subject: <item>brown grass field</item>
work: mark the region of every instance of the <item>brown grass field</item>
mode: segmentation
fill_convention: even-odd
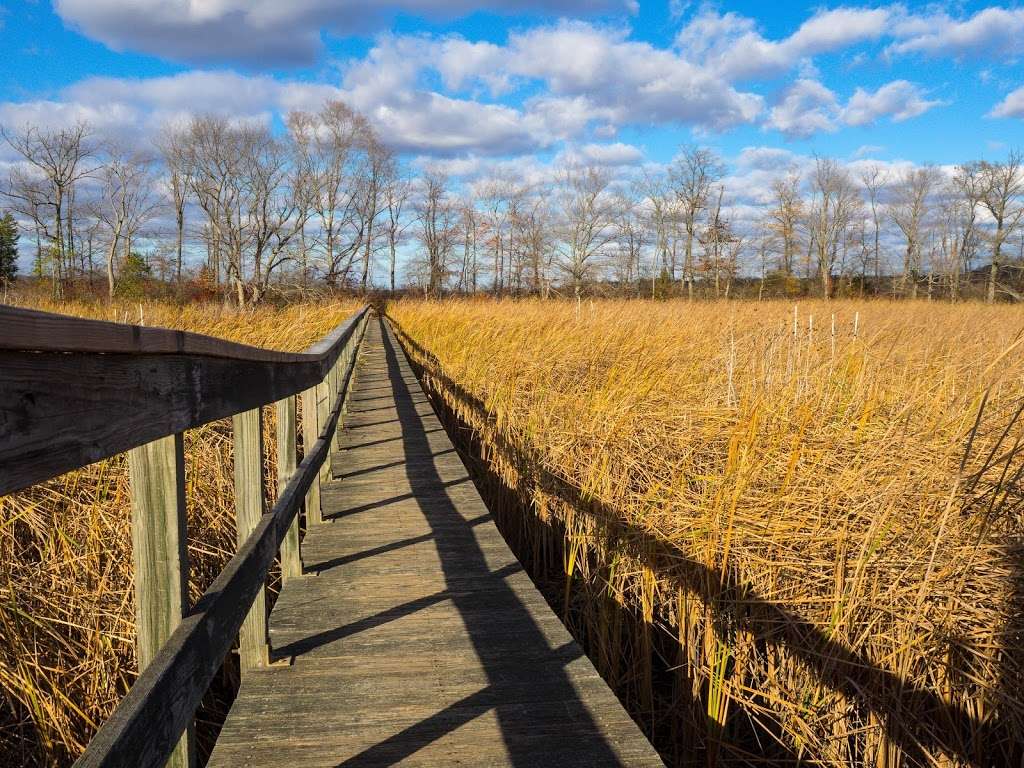
[[[566,302],[466,300],[400,301],[387,307],[436,400],[473,433],[464,443],[477,457],[486,496],[519,552],[562,589],[556,604],[601,670],[674,765],[1020,766],[1024,752],[1024,545],[1021,480],[1024,470],[1024,311],[1015,307],[882,302],[720,303],[605,301]],[[0,500],[0,752],[14,764],[67,765],[135,679],[127,462],[116,457]],[[35,303],[46,310],[186,329],[267,347],[297,351],[322,336],[358,306],[355,300],[238,312],[215,305]],[[218,421],[186,434],[192,599],[206,587],[234,549],[230,426]]]
[[[136,677],[128,471],[125,456],[118,456],[0,499],[0,756],[2,765],[67,765],[76,757]],[[155,302],[114,304],[31,301],[23,302],[38,309],[101,319],[143,323],[204,333],[254,345],[292,351],[301,350],[322,337],[359,306],[356,301],[293,305],[280,309],[267,307],[241,312],[216,304],[179,307]],[[230,419],[185,432],[191,599],[196,600],[235,550]],[[215,718],[224,705],[214,694],[204,717]],[[273,441],[272,408],[265,408],[265,439]],[[273,466],[268,464],[268,494],[273,494]],[[227,679],[220,686],[221,696],[235,681]],[[264,451],[272,463],[274,450]]]
[[[1024,467],[1024,311],[1016,307],[883,302],[711,303],[610,301],[565,303],[454,300],[440,303],[397,301],[388,308],[431,388],[462,423],[473,428],[476,448],[506,499],[505,528],[566,581],[564,612],[591,655],[675,763],[894,766],[1021,765],[1024,736],[1024,544],[1020,482]],[[530,527],[507,519],[525,509],[543,524]]]

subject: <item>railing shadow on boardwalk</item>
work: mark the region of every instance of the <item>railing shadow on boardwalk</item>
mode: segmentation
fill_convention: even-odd
[[[625,764],[605,738],[565,668],[584,655],[574,640],[553,649],[540,626],[506,579],[523,569],[518,561],[492,571],[474,533],[477,526],[491,521],[490,513],[466,520],[449,494],[451,488],[473,482],[468,478],[444,482],[433,461],[441,453],[431,448],[429,434],[438,430],[425,428],[400,360],[405,355],[386,328],[382,327],[382,341],[406,458],[405,465],[409,491],[357,509],[363,511],[399,500],[415,499],[431,532],[333,560],[307,563],[306,572],[323,572],[333,567],[428,541],[434,541],[447,588],[368,617],[275,648],[274,657],[299,657],[319,647],[411,615],[444,601],[450,601],[461,617],[469,642],[487,682],[482,688],[337,764],[337,768],[398,763],[480,716],[493,711],[510,764],[522,768],[543,764],[534,734],[529,733],[528,722],[538,718],[524,718],[521,693],[525,674],[535,682],[554,714],[565,726],[562,746],[586,740],[586,752],[593,766],[620,766]],[[515,653],[530,660],[530,667],[510,669],[507,642],[495,643],[494,608],[501,611],[501,626],[515,627]],[[458,587],[469,579],[487,581],[487,589],[477,593]],[[324,515],[327,520],[341,516]]]
[[[572,508],[591,516],[612,540],[643,543],[642,549],[655,573],[665,573],[658,563],[670,563],[675,586],[700,599],[713,613],[712,625],[722,642],[728,642],[727,628],[741,629],[753,636],[760,653],[769,648],[782,648],[805,664],[822,684],[843,694],[863,712],[876,715],[889,741],[900,748],[907,765],[922,766],[935,764],[932,755],[945,753],[958,764],[978,768],[1022,764],[1024,747],[1012,743],[1012,734],[1019,732],[1007,719],[997,716],[977,717],[949,703],[937,692],[913,686],[896,674],[875,664],[869,657],[828,637],[820,628],[773,600],[766,599],[731,570],[723,573],[697,561],[678,548],[652,540],[647,532],[626,524],[615,509],[598,501],[581,489],[545,470],[540,462],[496,431],[491,435],[496,447],[514,467],[530,466],[544,491]],[[436,357],[396,327],[403,343],[430,367],[414,359],[413,366],[433,379],[486,424],[495,421],[483,402],[444,373]],[[1017,618],[1007,630],[1019,643],[1024,637],[1024,565],[1019,565],[1015,572]],[[1003,694],[1010,700],[1019,699],[1024,680],[1004,679]],[[470,435],[475,432],[431,392],[436,408],[442,409]],[[721,607],[741,605],[739,610]]]
[[[502,607],[507,618],[514,620],[518,642],[523,649],[535,649],[538,656],[555,653],[557,663],[545,666],[548,679],[537,683],[559,689],[567,718],[577,726],[596,733],[596,726],[562,667],[582,653],[575,644],[559,649],[550,649],[543,634],[524,605],[502,578],[502,574],[491,572],[470,526],[458,512],[434,466],[429,442],[399,362],[399,355],[404,355],[386,329],[382,329],[382,339],[407,457],[425,457],[414,472],[409,462],[406,474],[412,492],[433,533],[445,579],[474,577],[491,580],[498,588],[485,594],[488,604]],[[537,757],[535,749],[522,750],[524,733],[516,724],[516,715],[503,705],[500,688],[510,678],[493,672],[502,666],[504,655],[502,648],[491,642],[493,635],[486,615],[479,611],[479,597],[456,590],[446,594],[461,615],[475,652],[488,679],[488,686],[340,765],[349,766],[375,762],[377,754],[386,754],[396,762],[494,707],[510,761],[517,766],[535,765]],[[600,740],[595,755],[595,765],[612,766],[619,764],[612,749]],[[445,553],[458,552],[457,561]]]

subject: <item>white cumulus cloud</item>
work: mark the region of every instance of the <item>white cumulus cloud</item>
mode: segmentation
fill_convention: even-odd
[[[1023,86],[1012,91],[989,112],[989,117],[1002,118],[1010,118],[1014,117],[1024,119],[1024,86]]]
[[[771,110],[766,125],[782,133],[789,138],[806,138],[818,132],[829,132],[837,130],[836,119],[838,104],[835,93],[818,81],[807,79],[800,79],[795,82],[782,94],[782,98]]]
[[[872,92],[860,87],[855,90],[842,112],[842,120],[848,125],[858,126],[875,124],[880,117],[891,116],[894,122],[901,122],[920,115],[935,107],[946,103],[939,100],[928,100],[919,86],[905,80],[897,80],[884,85]]]
[[[562,154],[560,161],[585,165],[614,166],[629,166],[639,164],[643,158],[643,152],[636,146],[620,142],[607,144],[589,143],[578,148],[568,150]]]
[[[805,22],[791,35],[781,40],[768,40],[759,33],[753,20],[734,13],[720,14],[712,10],[704,10],[686,25],[676,37],[675,45],[688,60],[700,62],[727,79],[741,79],[777,75],[790,70],[808,57],[844,49],[855,44],[882,38],[892,11],[884,8],[873,9],[839,8],[817,13]]]
[[[770,111],[765,127],[778,130],[788,138],[805,138],[820,132],[834,132],[842,126],[868,126],[887,116],[897,123],[908,120],[946,102],[928,99],[920,86],[905,80],[892,81],[872,91],[859,86],[843,105],[834,92],[818,80],[802,78],[797,80],[783,92],[778,102]]]
[[[541,11],[554,14],[584,14],[611,11],[636,12],[635,0],[491,0],[480,3],[467,0],[385,0],[369,3],[352,0],[55,0],[54,9],[70,27],[117,50],[132,50],[190,63],[240,63],[256,68],[311,64],[322,52],[321,32],[342,36],[372,32],[386,26],[396,14],[402,12],[440,20],[456,18],[483,9],[509,14]]]
[[[899,40],[888,47],[889,53],[912,53],[916,52],[941,56],[985,55],[990,57],[1024,55],[1024,8],[1011,9],[996,6],[983,9],[966,19],[955,19],[944,11],[928,15],[907,15],[895,20],[891,34]]]

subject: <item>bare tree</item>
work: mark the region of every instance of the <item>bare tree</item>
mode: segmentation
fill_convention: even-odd
[[[506,203],[507,217],[508,223],[507,258],[508,272],[505,282],[513,295],[517,296],[521,295],[524,281],[523,277],[526,266],[526,252],[520,237],[523,226],[524,200],[527,194],[526,188],[520,185],[509,185]]]
[[[698,238],[703,250],[703,262],[700,270],[710,278],[713,285],[715,298],[721,298],[723,289],[723,279],[725,283],[725,292],[727,296],[736,271],[742,239],[735,234],[728,220],[723,217],[722,210],[725,189],[723,185],[718,185],[716,189],[711,190],[711,199],[715,201],[710,208],[706,226],[701,231]]]
[[[931,165],[907,170],[897,179],[892,191],[892,200],[888,206],[889,216],[903,235],[905,242],[905,253],[901,281],[904,291],[909,280],[910,286],[910,298],[917,298],[919,281],[921,273],[923,229],[933,206],[933,196],[942,181],[941,173]]]
[[[861,207],[861,197],[848,172],[833,159],[817,157],[810,178],[811,200],[807,218],[808,231],[810,235],[809,252],[817,257],[823,295],[826,299],[831,297],[833,288],[833,271],[838,255],[839,245],[848,226]]]
[[[618,247],[617,270],[617,277],[624,290],[629,291],[631,286],[635,286],[637,297],[641,292],[641,254],[645,241],[645,228],[638,201],[623,190],[617,197],[614,204],[616,213],[616,238]]]
[[[89,126],[82,121],[72,126],[53,130],[46,130],[30,125],[14,132],[0,126],[0,135],[29,168],[24,171],[15,171],[5,193],[31,212],[39,235],[46,239],[52,247],[56,261],[54,267],[54,287],[58,292],[74,261],[75,237],[73,203],[76,184],[95,170],[87,162],[96,152]]]
[[[109,242],[106,260],[106,272],[109,298],[113,299],[115,292],[115,261],[119,247],[123,247],[123,257],[126,261],[131,253],[131,243],[144,222],[152,216],[158,203],[154,194],[155,178],[152,159],[139,153],[117,147],[111,147],[107,161],[100,170],[101,198],[96,207],[97,217],[108,230]]]
[[[420,239],[424,246],[427,258],[429,274],[426,290],[431,297],[440,295],[448,267],[448,260],[454,244],[455,235],[454,216],[447,196],[447,180],[443,175],[431,173],[424,176],[422,194],[418,205],[419,209]]]
[[[188,160],[188,176],[195,199],[207,216],[207,232],[212,271],[219,277],[222,263],[239,306],[261,301],[266,294],[275,270],[293,256],[289,245],[303,232],[314,192],[302,163],[295,161],[295,149],[271,134],[266,126],[255,124],[232,124],[220,117],[198,117],[193,119],[183,140]]]
[[[523,212],[520,218],[519,239],[529,277],[529,291],[547,298],[550,288],[550,270],[554,253],[551,210],[548,204],[547,188],[536,188],[523,204]]]
[[[166,171],[166,178],[170,199],[174,213],[176,229],[176,246],[175,279],[178,293],[181,293],[183,261],[185,218],[185,213],[189,190],[191,183],[187,149],[187,135],[179,129],[170,126],[156,142]]]
[[[652,273],[657,274],[659,264],[662,271],[673,281],[675,272],[674,251],[670,249],[670,241],[673,225],[678,216],[678,203],[667,176],[663,174],[655,174],[645,170],[636,184],[638,193],[644,200],[648,226],[654,236],[654,257],[655,265],[652,265]]]
[[[881,197],[888,184],[888,173],[879,164],[872,164],[861,171],[859,177],[867,195],[868,205],[870,210],[873,229],[872,250],[875,284],[875,292],[878,292],[881,279],[881,261],[880,246],[881,224]]]
[[[970,270],[978,239],[978,213],[984,188],[978,163],[968,163],[957,166],[952,179],[941,189],[941,201],[939,207],[940,249],[948,279],[950,300],[956,303],[961,297],[961,274]]]
[[[756,236],[755,243],[758,256],[759,277],[757,298],[760,302],[764,296],[768,269],[769,255],[775,235],[772,228],[772,221],[767,215],[762,215],[757,221],[755,227]]]
[[[696,235],[700,213],[706,209],[711,188],[724,176],[724,167],[715,153],[708,149],[689,146],[683,148],[679,156],[669,169],[669,178],[677,199],[680,204],[682,220],[685,230],[685,251],[683,267],[683,277],[687,287],[688,298],[693,299],[693,283],[694,273],[693,246]]]
[[[240,213],[240,225],[245,233],[242,241],[251,254],[252,276],[250,287],[250,299],[252,303],[260,303],[266,294],[274,271],[291,257],[288,246],[300,233],[309,215],[310,187],[300,165],[293,164],[289,148],[261,126],[247,129],[242,138],[243,153],[241,167],[242,193],[239,198],[244,213]]]
[[[50,225],[48,186],[46,182],[40,175],[26,172],[22,169],[16,167],[10,174],[7,185],[3,191],[13,211],[32,222],[36,251],[34,270],[38,277],[43,277],[46,254],[54,251],[49,244],[53,237]],[[52,288],[55,296],[59,295],[60,287],[60,275],[58,270],[54,269],[51,274],[52,278]]]
[[[362,293],[367,293],[371,269],[371,257],[377,236],[377,219],[385,207],[384,200],[384,191],[388,179],[395,174],[395,162],[392,152],[369,130],[362,135],[364,165],[359,177],[359,192],[356,197],[355,211],[358,222],[358,231],[362,233],[362,266],[360,282]]]
[[[784,177],[775,180],[772,185],[774,200],[769,213],[770,218],[768,224],[769,228],[778,238],[781,244],[779,270],[786,279],[792,277],[798,242],[798,228],[804,216],[804,202],[800,192],[800,180],[797,174],[791,173]]]
[[[238,171],[238,160],[231,148],[232,138],[232,128],[226,119],[210,116],[197,116],[190,121],[181,138],[183,153],[187,163],[187,175],[194,198],[206,216],[205,234],[208,252],[208,265],[215,287],[220,283],[226,238],[222,230],[224,217],[228,215],[235,204],[232,194],[233,188],[231,181]]]
[[[560,241],[561,265],[572,281],[574,294],[577,298],[581,295],[582,285],[593,267],[596,259],[615,238],[615,210],[614,201],[608,191],[610,176],[607,170],[594,166],[568,166],[561,172],[559,193],[560,215],[563,232]]]
[[[511,261],[510,242],[512,223],[511,209],[515,206],[514,199],[518,193],[516,186],[511,180],[504,178],[491,178],[480,186],[478,197],[484,205],[481,215],[486,234],[486,245],[490,247],[492,258],[492,289],[495,296],[500,296],[508,287],[505,275],[506,263]]]
[[[982,161],[979,165],[979,172],[983,182],[981,203],[993,219],[995,229],[991,236],[992,244],[992,258],[987,289],[987,301],[992,304],[995,299],[999,269],[1002,264],[1002,249],[1004,244],[1021,222],[1024,214],[1024,170],[1022,166],[1024,155],[1020,151],[1012,151],[1005,162],[997,163]]]
[[[466,195],[458,204],[459,227],[462,239],[462,255],[456,289],[460,293],[465,292],[472,293],[476,291],[477,268],[477,246],[480,224],[480,216],[475,206],[475,202],[471,195]]]
[[[296,144],[303,171],[309,180],[312,209],[321,233],[325,281],[332,287],[344,282],[363,243],[365,219],[357,216],[360,188],[360,170],[363,165],[362,151],[367,145],[367,136],[372,130],[364,118],[341,101],[328,101],[318,114],[291,112],[288,117],[289,130]]]
[[[90,288],[94,287],[94,280],[96,272],[95,257],[101,238],[102,231],[105,227],[104,222],[98,217],[94,215],[89,215],[84,227],[80,228],[81,236],[79,252],[83,270]],[[90,206],[85,206],[86,211],[90,212]]]
[[[724,253],[720,263],[720,270],[725,281],[724,290],[724,298],[729,299],[733,282],[740,273],[742,255],[747,242],[746,238],[733,230],[729,230],[729,237],[724,240]]]
[[[384,202],[387,213],[385,229],[389,252],[389,279],[390,291],[394,294],[396,287],[396,273],[397,251],[398,246],[406,229],[410,226],[411,222],[404,214],[404,210],[408,201],[411,187],[408,180],[395,173],[387,181],[384,191]]]

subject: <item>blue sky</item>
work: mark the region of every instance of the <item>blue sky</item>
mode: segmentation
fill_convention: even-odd
[[[366,4],[343,0],[60,0],[53,2],[4,2],[0,16],[0,125],[87,120],[100,132],[144,138],[165,122],[196,112],[219,112],[274,121],[291,108],[314,108],[327,97],[342,98],[369,116],[384,137],[414,165],[433,165],[467,178],[499,169],[541,169],[568,156],[621,167],[668,162],[682,142],[712,145],[737,168],[819,153],[851,160],[949,164],[973,158],[999,158],[1011,147],[1024,145],[1024,6],[1016,3],[701,3],[618,0],[494,0],[485,3],[427,0]]]

